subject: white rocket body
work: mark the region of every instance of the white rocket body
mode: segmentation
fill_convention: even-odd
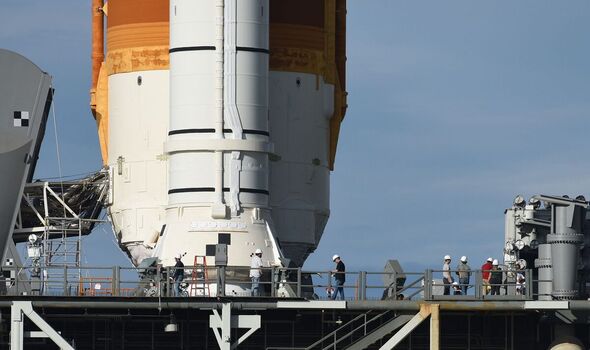
[[[166,148],[169,155],[169,169],[168,204],[166,211],[166,227],[156,253],[165,261],[179,253],[189,252],[189,256],[207,255],[206,247],[220,243],[228,243],[228,265],[248,266],[251,253],[258,248],[262,249],[264,260],[273,265],[280,264],[278,251],[272,230],[269,207],[269,153],[273,150],[269,140],[268,105],[268,1],[256,0],[195,2],[186,0],[171,1],[170,20],[170,128]]]
[[[211,247],[219,243],[228,244],[228,266],[249,266],[252,252],[261,248],[265,265],[282,266],[289,260],[300,266],[317,245],[329,215],[329,147],[330,119],[334,113],[334,87],[315,74],[278,71],[269,71],[269,0],[222,0],[208,1],[170,0],[170,69],[114,74],[109,77],[109,146],[111,177],[110,213],[115,233],[135,264],[150,256],[157,256],[165,266],[174,265],[174,257],[182,253],[184,265],[192,266],[195,256],[207,256],[207,265],[215,265]]]

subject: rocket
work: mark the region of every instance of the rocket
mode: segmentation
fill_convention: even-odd
[[[346,0],[127,0],[92,0],[93,35],[91,109],[96,120],[103,161],[109,172],[110,190],[107,206],[116,239],[135,265],[149,257],[156,257],[166,266],[174,265],[174,257],[181,253],[185,264],[192,265],[194,256],[206,256],[210,265],[214,264],[215,244],[227,244],[228,266],[249,266],[252,251],[262,249],[264,262],[270,266],[301,266],[318,245],[329,217],[329,178],[334,166],[339,130],[346,110],[345,71]]]

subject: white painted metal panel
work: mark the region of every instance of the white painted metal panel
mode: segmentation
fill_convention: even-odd
[[[322,79],[310,74],[271,71],[270,76],[270,106],[271,140],[275,147],[275,152],[280,156],[280,160],[271,163],[271,176],[270,181],[272,214],[284,253],[298,265],[302,265],[306,258],[317,246],[322,235],[329,216],[329,122],[333,112],[333,102],[334,86],[324,83]]]
[[[110,212],[115,234],[120,237],[120,241],[130,252],[135,264],[149,256],[164,222],[164,207],[167,202],[167,169],[163,147],[167,136],[168,126],[168,71],[160,70],[116,74],[109,77],[109,145],[112,194]]]

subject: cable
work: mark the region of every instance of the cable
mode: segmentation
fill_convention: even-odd
[[[59,140],[57,126],[55,100],[53,94],[53,90],[51,90],[53,104],[52,102],[52,109],[51,107],[52,112],[54,131],[56,150],[57,159],[58,167],[59,178],[61,186],[61,197],[65,202],[64,193],[63,178],[61,162],[61,157],[59,144]],[[64,213],[64,218],[66,215],[66,211],[65,206],[63,209]]]

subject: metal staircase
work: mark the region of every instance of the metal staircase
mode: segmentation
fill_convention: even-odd
[[[391,319],[369,333],[365,333],[363,337],[351,345],[345,348],[347,350],[362,350],[367,348],[383,338],[388,335],[400,328],[409,321],[414,316],[405,314],[403,315],[399,315]]]
[[[366,349],[379,340],[401,327],[411,319],[412,315],[400,315],[390,311],[378,312],[370,310],[353,318],[349,321],[341,325],[336,329],[312,344],[302,349],[305,350],[312,350],[316,349],[329,350],[343,349],[352,350],[357,350]]]

